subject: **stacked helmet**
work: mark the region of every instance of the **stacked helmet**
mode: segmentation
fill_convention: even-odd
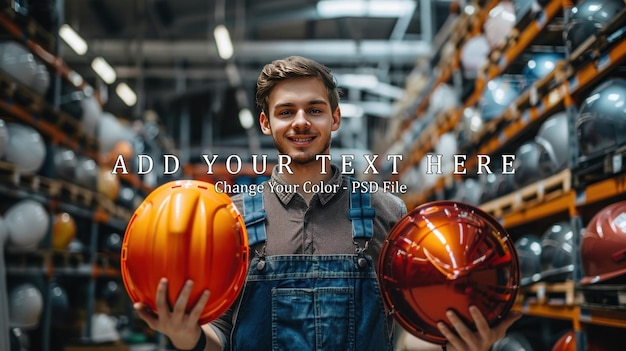
[[[487,62],[487,59],[491,49],[485,35],[478,35],[471,38],[464,43],[461,51],[460,58],[465,78],[476,78],[478,70],[484,66]]]
[[[516,151],[513,166],[515,170],[514,176],[515,184],[520,187],[527,185],[536,181],[539,179],[539,169],[540,145],[533,140],[529,140],[520,145]]]
[[[18,42],[13,40],[8,41],[4,41],[0,43],[0,69],[11,76],[24,85],[31,86],[37,70],[37,62],[32,52],[29,51],[25,46]]]
[[[593,90],[589,96],[585,99],[579,110],[576,123],[576,128],[578,143],[582,157],[595,157],[611,151],[620,146],[626,144],[626,80],[618,79],[613,79],[605,82]]]
[[[35,59],[36,63],[35,73],[34,74],[30,86],[33,90],[41,95],[45,95],[50,85],[50,74],[47,67],[37,59]]]
[[[117,320],[112,316],[102,313],[94,313],[91,318],[91,337],[94,342],[98,343],[102,343],[115,342],[120,340],[120,335],[116,328]]]
[[[44,303],[41,291],[34,285],[30,283],[24,283],[14,287],[10,290],[8,298],[9,306],[9,318],[10,326],[25,329],[33,329],[38,326],[43,309],[43,305]]]
[[[496,48],[502,45],[516,23],[516,17],[514,7],[511,1],[503,0],[490,10],[487,18],[484,23],[483,27],[487,41],[492,49]]]
[[[517,185],[515,182],[515,175],[517,174],[504,173],[500,170],[497,170],[495,174],[496,176],[496,197],[500,197],[515,191]]]
[[[616,342],[620,343],[622,339],[621,335],[609,336],[604,333],[601,335],[596,335],[592,333],[587,333],[586,341],[585,345],[581,345],[583,350],[596,351],[607,351],[615,349]],[[562,335],[557,340],[552,347],[551,351],[578,351],[576,332],[572,330],[569,330]]]
[[[81,130],[86,134],[91,136],[95,136],[99,122],[101,118],[103,113],[102,108],[94,95],[90,94],[80,101],[82,109],[82,115],[80,121]]]
[[[472,107],[468,107],[463,110],[462,118],[457,125],[457,136],[459,148],[469,147],[477,142],[483,127],[483,120],[480,111],[476,108]]]
[[[68,322],[70,305],[69,298],[66,289],[61,285],[53,281],[49,286],[48,296],[47,300],[50,304],[51,316],[54,321],[53,325],[58,326]]]
[[[463,179],[462,183],[458,189],[456,195],[456,200],[476,206],[480,204],[483,191],[483,187],[481,182],[477,179],[468,177]]]
[[[79,155],[77,158],[77,163],[75,171],[75,183],[83,187],[91,190],[96,189],[98,175],[99,169],[97,164],[95,160],[90,157]]]
[[[75,238],[76,232],[76,223],[72,215],[66,212],[61,212],[56,215],[53,220],[52,226],[51,241],[51,246],[55,249],[61,250],[65,250],[73,239]]]
[[[60,179],[71,182],[75,180],[76,167],[78,163],[77,159],[76,154],[72,149],[66,147],[60,146],[53,146],[51,150],[53,154],[53,160],[54,176]]]
[[[577,351],[576,342],[576,336],[573,330],[565,333],[556,341],[551,350],[554,351]]]
[[[574,51],[591,36],[597,33],[599,29],[603,28],[607,24],[626,7],[626,5],[623,0],[584,0],[571,9],[571,16],[566,26],[565,35],[566,45],[570,53]]]
[[[100,300],[105,302],[111,306],[114,306],[119,299],[121,294],[121,288],[116,280],[99,280],[96,284],[96,298]]]
[[[581,245],[581,259],[584,273],[584,277],[581,280],[580,284],[590,284],[608,281],[626,274],[626,201],[622,201],[611,204],[605,207],[595,214],[584,230]]]
[[[539,163],[539,176],[543,178],[554,174],[568,167],[569,163],[569,155],[571,151],[569,145],[570,144],[569,131],[568,116],[566,112],[559,112],[546,120],[541,126],[535,137],[535,142],[540,146]]]
[[[109,199],[113,201],[117,199],[119,193],[120,187],[120,179],[117,175],[112,173],[110,169],[98,166],[98,173],[96,181],[96,188],[98,193],[105,195]]]
[[[36,173],[42,166],[46,156],[46,147],[44,139],[38,131],[31,127],[26,125],[15,123],[8,123],[8,131],[9,139],[7,147],[4,154],[5,159],[16,166],[18,171],[27,174]]]
[[[200,323],[204,324],[218,317],[230,307],[244,286],[248,265],[248,243],[244,221],[228,195],[217,191],[213,184],[192,180],[181,180],[163,184],[151,192],[135,211],[126,229],[121,252],[121,269],[124,285],[133,302],[142,301],[155,311],[156,303],[154,293],[162,277],[169,278],[168,301],[173,304],[186,281],[190,279],[195,282],[187,306],[187,311],[197,302],[206,288],[212,293],[200,316]]]
[[[487,83],[479,103],[481,109],[481,113],[484,120],[490,120],[498,117],[514,102],[518,95],[517,89],[512,82],[502,77],[496,77]]]
[[[540,278],[541,268],[541,254],[542,248],[541,243],[541,239],[535,235],[528,234],[520,237],[515,243],[515,245],[519,260],[521,280],[521,285],[524,286],[537,282]]]
[[[379,282],[385,306],[395,320],[406,330],[417,337],[433,343],[444,344],[448,341],[439,331],[437,324],[446,320],[446,310],[453,309],[467,323],[471,325],[473,320],[468,311],[469,305],[474,305],[481,310],[489,325],[494,326],[500,318],[508,313],[514,302],[519,284],[519,269],[515,248],[504,228],[492,217],[474,206],[454,201],[435,201],[418,206],[398,221],[390,231],[382,248],[378,261]]]
[[[455,91],[453,87],[446,83],[442,83],[437,86],[432,93],[429,99],[429,103],[427,112],[435,116],[451,108],[459,107],[460,103],[460,99],[457,92]]]
[[[122,241],[122,237],[117,233],[113,232],[106,236],[106,237],[103,244],[105,252],[118,255],[121,253]]]
[[[523,90],[531,85],[535,82],[545,77],[553,71],[559,61],[565,59],[563,54],[553,52],[549,53],[545,53],[534,53],[528,60],[522,72],[524,79],[522,84],[523,88],[520,90]]]
[[[441,164],[442,172],[446,175],[451,174],[455,171],[454,166],[454,155],[457,154],[458,150],[457,140],[453,133],[448,132],[441,135],[438,141],[435,146],[434,150],[437,155],[442,155],[442,160]]]
[[[537,12],[541,10],[541,6],[537,0],[513,0],[514,10],[515,8],[515,14],[517,22],[518,22],[529,12],[533,13]]]
[[[492,173],[483,173],[479,178],[482,184],[483,191],[480,198],[480,203],[484,203],[494,199],[498,197],[497,192],[497,187],[498,189],[497,183],[499,179],[496,174]]]
[[[541,280],[546,281],[556,282],[569,280],[573,278],[572,274],[574,270],[575,255],[577,252],[574,246],[574,232],[571,225],[568,221],[561,221],[550,226],[544,233],[541,239],[541,264],[542,268],[541,275]]]
[[[34,200],[28,199],[23,199],[13,205],[4,213],[5,223],[9,232],[9,246],[18,250],[30,251],[36,249],[40,242],[44,237],[48,231],[50,224],[49,214],[42,204]]]

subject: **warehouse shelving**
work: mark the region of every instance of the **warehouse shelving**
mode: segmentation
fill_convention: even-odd
[[[77,225],[76,237],[84,241],[84,247],[78,252],[51,248],[51,228],[35,252],[6,252],[8,280],[24,280],[37,282],[45,299],[48,295],[47,286],[58,278],[71,285],[71,290],[80,289],[82,301],[72,306],[84,312],[86,319],[81,327],[80,336],[81,340],[91,340],[91,317],[96,312],[96,282],[102,279],[120,280],[119,255],[102,252],[99,237],[108,231],[123,232],[132,214],[132,209],[121,206],[93,189],[86,189],[72,183],[39,175],[22,174],[7,164],[0,163],[0,196],[7,202],[31,199],[41,203],[51,216],[60,212],[66,212],[73,216]],[[83,156],[89,157],[102,167],[97,138],[82,132],[79,120],[47,102],[44,96],[38,95],[6,74],[0,73],[0,109],[7,120],[29,125],[39,131],[50,144],[68,147]],[[61,79],[71,87],[88,95],[94,90],[58,56],[54,54],[56,35],[43,31],[34,20],[11,15],[11,10],[3,7],[0,11],[0,28],[12,39],[23,45],[48,67],[52,76]],[[50,350],[51,330],[51,307],[46,302],[38,329],[31,331],[35,342],[32,346],[43,351]],[[138,176],[130,174],[121,176],[120,180],[145,193],[151,190]]]
[[[597,59],[593,60],[574,70],[563,62],[558,65],[553,72],[540,81],[536,82],[516,99],[511,108],[507,109],[500,117],[495,118],[491,125],[486,126],[482,136],[478,138],[483,140],[477,147],[475,154],[496,154],[513,139],[518,137],[533,124],[540,122],[557,110],[574,105],[573,96],[588,88],[600,79],[604,77],[626,59],[626,40],[622,39],[616,43]],[[400,168],[400,173],[420,161],[422,157],[431,151],[437,138],[446,132],[450,132],[460,119],[464,108],[475,105],[480,98],[481,91],[478,87],[485,84],[477,81],[477,89],[463,104],[461,108],[456,111],[449,111],[438,116],[437,121],[427,127],[424,133],[418,137],[409,152],[410,156],[408,162],[403,162]],[[441,188],[445,182],[438,182],[436,189],[422,189],[423,194],[409,194],[405,197],[410,201],[409,206],[429,198]],[[484,71],[492,78],[506,68],[502,62],[509,62],[508,59],[497,63],[491,62]],[[522,49],[519,43],[509,48],[517,54],[503,53],[507,57],[517,57]],[[475,167],[475,155],[470,155],[466,164],[467,168]],[[543,98],[532,101],[538,90],[546,91]],[[498,130],[494,125],[503,124],[504,121],[508,122]],[[531,24],[528,28],[537,28],[540,24]],[[615,21],[619,21],[626,15],[622,13]],[[554,10],[551,6],[558,8],[552,1],[548,8]],[[527,45],[530,41],[530,37],[525,40]]]
[[[482,134],[477,136],[470,147],[459,152],[468,156],[464,166],[469,170],[475,168],[477,155],[498,155],[510,152],[517,145],[528,139],[544,120],[559,111],[565,111],[571,118],[584,97],[600,80],[609,78],[626,60],[626,39],[623,35],[612,43],[605,39],[625,22],[626,11],[622,11],[612,22],[587,41],[576,51],[567,55],[548,76],[534,83],[526,90],[519,94],[515,101],[500,116],[485,124]],[[624,160],[624,152],[618,151],[596,162],[607,164],[619,157],[609,175],[584,182],[579,180],[581,171],[575,161],[559,173],[478,205],[491,214],[510,232],[512,240],[525,233],[541,231],[557,221],[570,220],[575,233],[581,233],[583,223],[604,206],[613,202],[626,200],[626,175],[619,162]],[[563,40],[563,32],[572,3],[566,0],[553,0],[546,3],[543,10],[518,22],[505,44],[491,52],[488,64],[479,73],[472,93],[468,95],[459,108],[442,113],[406,146],[407,159],[402,162],[399,174],[391,175],[396,180],[420,162],[425,155],[431,153],[440,136],[453,131],[465,108],[476,106],[488,81],[506,74],[527,51],[537,47],[555,49],[565,46],[564,42],[551,48],[550,41],[556,38]],[[584,335],[589,325],[626,328],[626,305],[585,305],[581,290],[585,288],[575,284],[579,266],[574,273],[575,280],[566,285],[568,295],[577,294],[574,302],[537,301],[533,298],[523,299],[530,289],[522,289],[521,297],[514,307],[526,315],[549,320],[569,321],[576,332],[578,346],[583,350]],[[401,196],[409,208],[431,200],[441,199],[468,175],[445,174],[431,187],[414,190]],[[401,125],[399,131],[407,132],[427,107],[427,102],[421,102],[414,114]],[[434,80],[439,83],[446,82],[458,67],[451,65],[449,70],[439,70],[442,74]],[[473,16],[474,20],[486,17],[486,11],[482,10]],[[431,95],[428,91],[421,94],[426,99]],[[463,43],[456,43],[458,53]],[[535,285],[530,288],[542,288]],[[577,238],[575,244],[580,245]]]
[[[448,41],[453,44],[456,49],[453,54],[449,64],[438,64],[437,69],[440,73],[433,81],[430,89],[420,96],[420,101],[416,108],[410,115],[410,117],[403,121],[398,130],[398,137],[402,136],[400,132],[409,129],[409,125],[421,116],[427,110],[430,95],[438,85],[449,82],[453,75],[453,71],[459,69],[459,57],[460,51],[463,41],[470,38],[480,31],[489,10],[496,6],[499,0],[487,0],[485,1],[472,1],[469,5],[478,10],[472,14],[462,13],[451,28],[451,33],[448,37]]]
[[[488,66],[484,75],[480,79],[487,81],[502,74],[510,64],[514,61],[543,33],[546,26],[558,15],[563,12],[564,1],[550,1],[534,20],[522,28],[515,27],[511,36],[497,57],[497,61],[493,62]]]
[[[35,40],[31,39],[29,33],[36,32],[41,32],[41,30],[33,30],[27,31],[14,22],[6,12],[0,12],[0,27],[2,27],[16,40],[22,43],[34,54],[58,75],[73,87],[81,91],[92,90],[94,89],[62,60],[62,58],[52,53],[50,49],[46,49]],[[97,140],[76,130],[76,138],[69,138],[52,123],[44,121],[30,113],[20,106],[14,105],[7,101],[0,101],[0,107],[7,112],[17,116],[27,123],[31,124],[43,132],[54,141],[70,147],[75,150],[88,155],[99,162],[100,158],[93,150],[97,150]],[[144,184],[141,179],[134,174],[121,175],[121,177],[124,181],[146,193],[152,190],[152,188]],[[79,124],[73,118],[53,107],[47,106],[47,109],[54,115],[56,120],[68,122],[72,120],[71,124],[75,126]],[[31,22],[30,27],[37,28],[37,24]],[[86,145],[82,149],[81,145]]]
[[[460,120],[464,109],[476,105],[480,99],[486,82],[500,74],[537,38],[540,32],[556,15],[562,8],[562,2],[553,0],[546,8],[538,18],[532,21],[515,40],[509,38],[509,42],[514,43],[500,49],[498,61],[491,60],[476,80],[474,92],[463,102],[461,107],[453,111],[446,111],[438,116],[436,122],[426,127],[426,129],[409,148],[410,159],[400,165],[400,173],[420,161],[432,148],[438,137],[452,130]],[[518,135],[521,127],[537,120],[556,107],[565,92],[563,87],[559,87],[549,94],[532,109],[522,115],[516,125],[510,126],[508,130],[483,145],[491,143],[499,144],[507,141],[507,135]],[[551,75],[532,85],[532,87],[518,98],[513,108],[507,109],[502,116],[496,118],[486,126],[483,133],[488,134],[496,133],[496,128],[505,121],[509,122],[518,118],[521,106],[534,102],[533,93],[551,83],[552,78],[561,82],[564,75],[555,70]],[[477,16],[484,21],[485,12],[496,4],[491,2]],[[420,199],[428,198],[434,191],[426,189],[427,194],[421,195],[413,195],[412,197]],[[415,116],[423,112],[428,103],[424,102],[418,107]],[[447,81],[451,75],[442,75],[441,79],[437,84]],[[488,153],[493,150],[486,150],[484,146],[478,153]],[[474,166],[471,156],[468,168]],[[408,127],[404,126],[399,129],[406,131]],[[426,93],[424,101],[430,96]],[[481,27],[483,22],[477,21]]]
[[[558,305],[531,303],[515,304],[512,310],[517,310],[522,312],[526,315],[530,316],[571,321],[574,330],[581,330],[585,324],[589,324],[612,327],[626,328],[626,311],[622,310],[610,310],[599,308],[592,308],[575,305]]]

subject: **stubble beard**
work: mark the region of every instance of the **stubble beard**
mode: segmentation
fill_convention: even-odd
[[[290,152],[284,149],[287,149],[281,145],[274,140],[275,146],[279,154],[286,155],[290,156],[291,160],[294,164],[303,165],[308,164],[312,162],[320,162],[316,159],[317,155],[326,154],[330,147],[330,137],[326,142],[321,149],[315,152],[299,150],[297,149]]]

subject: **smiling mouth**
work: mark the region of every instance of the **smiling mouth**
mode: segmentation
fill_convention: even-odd
[[[290,137],[289,139],[294,142],[299,143],[304,143],[312,141],[315,138],[313,137],[297,137],[299,138],[294,137]]]

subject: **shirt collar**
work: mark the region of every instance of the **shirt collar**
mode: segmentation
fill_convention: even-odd
[[[336,194],[342,191],[343,176],[337,166],[331,164],[332,177],[325,183],[331,186],[332,189],[337,189],[337,191],[323,192],[317,193],[319,199],[321,204],[324,205],[330,201]],[[280,201],[285,205],[287,204],[292,200],[296,193],[291,191],[274,191],[275,194]],[[278,184],[285,185],[284,190],[289,190],[287,184],[280,176],[278,172],[278,165],[275,165],[270,180]]]

